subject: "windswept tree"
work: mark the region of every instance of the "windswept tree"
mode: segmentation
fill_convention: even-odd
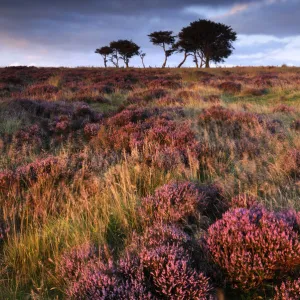
[[[180,40],[190,47],[195,50],[194,55],[194,60],[198,66],[198,58],[200,61],[200,66],[210,67],[210,61],[217,63],[222,62],[231,55],[234,48],[232,44],[237,39],[237,35],[230,26],[221,23],[217,23],[212,21],[206,20],[200,20],[193,22],[187,27],[183,28],[180,34]]]
[[[119,67],[119,59],[123,60],[126,67],[127,69],[129,66],[129,59],[136,55],[139,55],[139,51],[140,47],[138,45],[131,41],[127,40],[117,40],[119,41],[114,41],[110,43],[110,47],[114,50],[112,55],[111,60],[116,67]]]
[[[174,36],[172,31],[156,31],[158,32],[154,32],[148,35],[150,39],[151,42],[155,45],[161,46],[162,47],[164,51],[165,57],[164,64],[163,62],[162,68],[165,68],[166,66],[167,60],[170,55],[174,52],[173,43],[174,45],[176,36]]]
[[[144,59],[146,55],[147,54],[142,51],[138,51],[140,52],[138,54],[141,59],[143,67],[144,68],[146,68],[144,63]]]
[[[103,58],[105,69],[107,66],[107,64],[109,56],[113,53],[113,51],[109,46],[106,46],[96,49],[95,53],[100,54]]]
[[[119,53],[118,51],[119,45],[118,41],[113,41],[110,43],[110,47],[112,50],[112,52],[110,56],[110,60],[115,67],[118,68],[119,68]]]

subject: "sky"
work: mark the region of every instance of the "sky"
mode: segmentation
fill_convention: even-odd
[[[171,30],[176,34],[191,22],[201,19],[208,19],[229,25],[238,33],[238,38],[234,45],[235,49],[232,55],[220,66],[241,66],[280,65],[284,64],[300,66],[300,0],[186,0],[182,1],[176,0],[64,0],[0,0],[0,66],[32,65],[37,66],[65,66],[69,67],[84,66],[103,66],[101,55],[94,53],[95,49],[109,44],[111,40],[126,39],[132,40],[139,45],[146,54],[145,61],[146,66],[161,66],[163,59],[163,53],[161,48],[151,44],[147,35],[153,31],[164,30]],[[183,57],[178,54],[170,57],[167,65],[174,68]],[[140,58],[133,58],[130,62],[130,66],[141,66]],[[185,63],[186,67],[194,66],[191,58]]]

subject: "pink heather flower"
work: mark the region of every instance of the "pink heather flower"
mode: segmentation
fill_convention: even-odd
[[[283,282],[280,286],[276,287],[275,288],[275,295],[274,300],[293,300],[300,299],[300,278],[297,279],[293,281],[289,281]]]
[[[241,288],[245,290],[253,289],[258,287],[268,280],[273,280],[277,274],[282,274],[291,270],[300,264],[300,250],[299,235],[293,230],[293,226],[284,218],[261,207],[254,207],[250,209],[241,208],[230,210],[223,215],[222,219],[211,225],[208,231],[207,242],[209,250],[214,261],[217,264],[225,271],[229,281],[237,288]]]
[[[146,273],[158,297],[159,298],[174,299],[207,299],[208,296],[211,289],[208,278],[202,273],[198,273],[191,265],[191,259],[184,249],[175,245],[169,246],[167,245],[148,250],[144,250],[141,255],[141,259]]]
[[[206,205],[203,194],[200,192],[195,184],[188,182],[174,182],[163,186],[156,190],[154,195],[143,199],[142,208],[145,219],[151,221],[168,223],[181,222],[197,218],[198,208],[203,209]]]
[[[87,137],[91,137],[96,136],[100,128],[100,125],[98,124],[92,123],[88,123],[90,124],[86,124],[84,128],[84,133]]]

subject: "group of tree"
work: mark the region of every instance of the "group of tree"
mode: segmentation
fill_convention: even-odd
[[[183,59],[178,66],[179,69],[186,61],[188,57],[192,57],[197,68],[205,67],[209,68],[211,62],[218,63],[222,62],[231,55],[234,49],[233,42],[237,40],[237,35],[230,26],[221,23],[217,23],[209,20],[198,20],[185,27],[176,35],[171,31],[155,31],[148,35],[153,45],[162,47],[164,54],[164,61],[161,68],[166,68],[167,61],[170,56],[175,53],[183,53]],[[119,67],[119,61],[122,60],[127,68],[129,67],[129,61],[132,57],[137,56],[141,58],[143,67],[145,68],[144,59],[146,54],[140,50],[140,47],[132,41],[126,40],[112,41],[109,46],[105,46],[95,51],[103,57],[105,68],[109,60],[115,67]]]

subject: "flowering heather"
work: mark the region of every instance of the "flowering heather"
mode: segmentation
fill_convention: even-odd
[[[137,104],[140,102],[144,101],[148,103],[148,102],[152,102],[152,101],[166,96],[167,95],[167,91],[163,89],[148,89],[150,90],[146,90],[138,92],[133,93],[132,95],[128,97],[126,103],[131,104]]]
[[[96,259],[96,248],[89,243],[84,243],[83,245],[77,246],[73,248],[69,251],[63,254],[59,263],[58,270],[61,277],[67,280],[76,280],[80,278],[82,269],[86,266],[85,265],[91,261]]]
[[[95,68],[61,68],[9,67],[0,69],[0,265],[0,297],[11,299],[29,296],[34,299],[106,299],[110,300],[207,299],[299,299],[300,250],[299,173],[299,120],[300,68],[213,68],[209,70],[185,68],[181,69]]]
[[[220,96],[216,95],[208,95],[210,96],[205,96],[203,99],[204,102],[212,103],[216,103],[217,104],[221,102]]]
[[[73,299],[103,299],[113,291],[116,280],[112,273],[112,263],[104,257],[104,253],[100,251],[100,258],[96,254],[96,248],[88,243],[78,246],[77,246],[62,255],[58,268],[58,273],[66,282],[68,284],[67,295]]]
[[[274,300],[293,300],[300,299],[300,278],[297,279],[293,281],[289,281],[283,282],[280,286],[276,287],[275,288],[275,295]]]
[[[5,171],[0,171],[0,193],[3,192],[7,192],[13,183],[14,181],[14,172],[10,170],[3,170]]]
[[[218,87],[226,93],[233,94],[241,92],[242,86],[240,83],[230,82],[224,82],[222,83],[218,86]]]
[[[92,123],[88,123],[90,124],[86,124],[84,128],[84,134],[88,137],[92,137],[97,135],[100,128],[100,125],[98,124]]]
[[[240,194],[232,198],[230,203],[230,207],[233,208],[245,208],[249,209],[252,207],[259,206],[259,204],[254,196],[244,194]]]
[[[146,276],[148,276],[158,298],[174,299],[207,299],[208,296],[211,289],[208,278],[202,273],[198,273],[191,265],[191,259],[184,249],[176,245],[170,246],[162,246],[152,249],[143,251],[141,255],[142,262],[145,270]]]
[[[22,181],[27,180],[30,182],[32,181],[36,181],[37,180],[39,176],[43,175],[44,177],[46,174],[50,174],[53,172],[57,172],[58,169],[64,169],[66,165],[66,161],[57,157],[50,156],[46,158],[41,160],[37,160],[34,162],[24,166],[17,168],[15,174],[18,179]]]
[[[158,80],[154,80],[150,82],[149,81],[148,88],[168,88],[174,90],[181,88],[182,85],[181,84],[178,80],[168,79],[156,79]]]
[[[131,255],[128,253],[126,253],[125,257],[123,257],[119,260],[115,269],[115,273],[119,280],[113,291],[112,299],[133,300],[140,300],[155,299],[154,295],[150,291],[151,289],[149,285],[148,280],[145,275],[144,268],[140,257],[136,255]]]
[[[140,244],[139,247],[144,247],[148,249],[152,249],[164,245],[172,245],[176,244],[188,250],[192,251],[193,249],[192,239],[189,235],[179,228],[173,224],[169,225],[160,223],[154,223],[153,226],[146,227],[145,231],[142,236],[135,239],[133,239],[135,244]]]
[[[42,96],[50,96],[57,93],[58,92],[58,88],[54,86],[50,85],[42,84],[34,84],[36,85],[29,86],[26,90],[24,94],[28,96],[37,96],[35,97]]]
[[[278,217],[273,213],[261,207],[252,207],[251,209],[241,208],[230,210],[223,215],[222,219],[211,225],[208,231],[207,241],[208,247],[214,261],[225,271],[229,281],[232,283],[233,287],[245,290],[255,289],[267,281],[274,279],[276,275],[291,271],[294,268],[300,265],[300,246],[298,234],[294,231],[292,226],[283,217]]]
[[[165,112],[154,109],[149,111],[137,110],[126,110],[108,120],[106,125],[98,134],[98,139],[93,142],[99,143],[104,149],[112,149],[119,152],[125,151],[130,152],[135,149],[142,151],[143,147],[150,144],[156,146],[152,148],[155,153],[149,153],[150,163],[152,162],[156,152],[167,153],[171,153],[172,160],[178,161],[179,156],[181,163],[188,164],[188,156],[192,154],[193,158],[198,156],[200,146],[196,139],[195,135],[188,123],[179,122],[171,120],[172,114],[178,111]],[[160,156],[160,165],[167,165],[161,160],[164,156]],[[152,117],[146,117],[150,115]]]
[[[252,125],[257,125],[259,121],[258,117],[254,114],[245,112],[237,112],[233,110],[227,109],[219,105],[216,105],[204,110],[203,111],[199,116],[199,122],[207,123],[208,122],[215,121],[220,124],[231,124],[237,122],[241,123],[242,124]]]
[[[300,178],[300,150],[296,149],[292,149],[288,151],[288,152],[285,156],[283,161],[282,162],[282,167],[283,171],[293,178],[297,179]]]
[[[15,133],[14,138],[14,140],[19,147],[25,143],[29,143],[33,144],[34,143],[37,145],[41,146],[42,142],[42,138],[41,140],[42,134],[42,129],[37,124],[33,125],[32,125],[24,129],[22,129]]]
[[[294,112],[294,109],[291,107],[284,104],[281,104],[277,105],[275,108],[274,106],[273,112],[276,113],[276,112],[289,113]]]
[[[180,222],[196,221],[199,213],[198,208],[205,209],[205,204],[204,197],[195,184],[188,182],[182,182],[178,183],[173,183],[167,184],[156,190],[154,195],[146,198],[145,197],[142,203],[143,215],[145,219],[150,217],[152,218],[148,221],[169,223]]]
[[[295,130],[296,131],[300,131],[300,119],[296,119],[298,120],[294,120],[291,125],[291,129]]]
[[[201,126],[209,126],[210,131],[215,131],[214,125],[216,125],[221,134],[235,138],[244,138],[248,137],[251,133],[252,129],[261,129],[261,121],[259,117],[255,114],[247,112],[239,112],[225,108],[219,105],[215,105],[207,109],[204,109],[200,114],[198,120],[198,124]]]
[[[39,159],[27,165],[18,167],[15,171],[8,170],[0,172],[0,192],[7,192],[11,189],[15,188],[17,191],[19,187],[24,185],[28,187],[42,177],[44,178],[46,175],[53,176],[58,179],[64,177],[68,173],[66,167],[66,161],[58,157],[50,156],[44,159]]]

